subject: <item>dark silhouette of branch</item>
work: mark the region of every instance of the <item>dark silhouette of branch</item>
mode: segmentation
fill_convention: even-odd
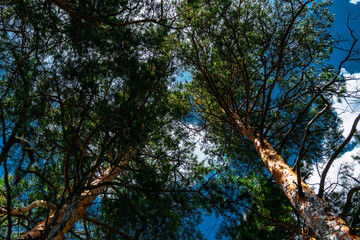
[[[345,219],[350,209],[351,205],[351,201],[353,196],[356,192],[360,191],[360,185],[357,186],[353,188],[349,191],[347,196],[347,200],[342,213],[341,216],[344,220]]]
[[[86,216],[82,219],[85,221],[89,222],[93,224],[104,228],[118,235],[127,240],[133,240],[135,239],[122,232],[116,229],[109,225],[92,218]]]
[[[304,148],[308,137],[311,125],[315,122],[318,117],[319,117],[328,109],[329,105],[327,104],[321,111],[316,114],[312,120],[308,123],[303,139],[302,144],[299,151],[297,158],[294,164],[293,168],[296,169],[297,175],[298,184],[299,194],[302,198],[303,195],[303,192],[301,184],[301,173],[300,162],[305,154]]]
[[[352,126],[352,128],[348,136],[335,152],[333,154],[330,158],[325,167],[325,168],[322,173],[321,178],[319,190],[318,195],[321,198],[323,198],[324,192],[324,188],[326,176],[332,164],[336,158],[342,151],[351,139],[356,131],[356,128],[358,123],[360,119],[360,113],[356,118]]]
[[[7,166],[7,162],[5,159],[4,166],[4,178],[6,190],[6,199],[7,205],[6,205],[8,225],[7,238],[5,239],[10,240],[11,240],[12,226],[11,210],[12,206],[11,189],[9,182],[9,175]]]
[[[360,204],[359,204],[357,209],[353,217],[350,227],[351,231],[354,231],[355,228],[357,223],[358,223],[360,212]]]

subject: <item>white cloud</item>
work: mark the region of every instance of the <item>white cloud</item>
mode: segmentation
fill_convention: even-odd
[[[352,4],[356,4],[360,2],[360,0],[350,0],[351,5]]]
[[[360,100],[359,102],[360,94],[360,73],[351,74],[344,69],[341,69],[341,73],[346,81],[346,85],[347,91],[351,96],[346,98],[346,100],[342,99],[340,103],[337,98],[334,98],[334,107],[338,115],[343,121],[343,135],[345,139],[350,132],[352,126],[355,119],[360,113]],[[335,160],[330,169],[327,176],[326,186],[336,183],[338,179],[338,173],[341,167],[349,164],[353,166],[355,175],[360,173],[360,165],[354,162],[352,158],[355,155],[360,152],[360,147],[355,147],[353,150],[345,153],[339,158]],[[320,177],[322,170],[324,166],[320,166],[319,171],[313,175],[308,181],[310,185],[315,184],[311,187],[316,191],[318,190],[318,185],[320,181]],[[357,129],[360,130],[360,124],[358,124]],[[336,184],[331,186],[336,187]],[[360,2],[360,0],[356,1]],[[353,177],[357,177],[356,175]]]
[[[360,73],[351,74],[344,69],[341,69],[341,73],[344,77],[346,81],[347,92],[350,96],[345,99],[341,99],[340,103],[337,98],[334,98],[334,107],[339,117],[342,119],[343,123],[344,132],[343,133],[344,137],[347,137],[352,127],[352,125],[355,119],[360,112],[360,100],[359,102],[360,94]]]

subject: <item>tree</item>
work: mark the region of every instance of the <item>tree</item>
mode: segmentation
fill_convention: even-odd
[[[91,238],[103,234],[112,238],[137,239],[151,237],[176,239],[201,238],[199,231],[195,230],[200,215],[196,198],[192,197],[191,190],[199,174],[191,171],[195,165],[195,159],[191,154],[192,146],[188,131],[183,130],[177,120],[187,111],[181,101],[176,101],[176,91],[172,87],[174,69],[172,55],[165,40],[170,30],[171,18],[163,13],[169,8],[163,2],[149,1],[14,1],[1,2],[1,53],[2,57],[0,94],[2,146],[0,161],[4,167],[4,180],[1,184],[1,233],[5,239],[62,239],[66,236]]]
[[[341,215],[347,220],[350,213],[355,215],[349,228],[330,209],[324,200],[316,196],[304,180],[315,160],[333,162],[349,141],[343,141],[331,100],[334,95],[345,96],[344,82],[339,70],[325,64],[332,50],[331,38],[328,29],[333,17],[327,11],[328,1],[212,1],[136,1],[55,0],[43,1],[9,0],[1,3],[0,77],[1,145],[0,162],[4,168],[0,197],[1,237],[8,239],[118,238],[129,239],[201,239],[202,235],[196,228],[205,209],[228,217],[221,228],[220,237],[268,239],[316,235],[321,238],[356,239],[355,232],[360,210],[351,209],[352,199],[358,199],[358,187],[350,188]],[[191,138],[190,123],[205,128],[204,142],[211,161],[199,163],[194,156],[194,142]],[[174,75],[185,69],[192,71],[193,81],[174,85]],[[324,189],[319,192],[320,197],[332,197]],[[350,58],[356,42],[356,38],[345,61]],[[333,207],[336,198],[329,198]]]
[[[342,93],[344,87],[341,75],[341,63],[337,70],[325,64],[332,50],[331,39],[328,29],[333,18],[326,9],[330,2],[326,1],[319,2],[311,1],[220,1],[198,1],[193,4],[192,11],[182,17],[187,24],[181,34],[180,54],[192,73],[194,79],[190,84],[188,98],[192,102],[198,119],[202,119],[203,124],[213,130],[221,122],[227,126],[224,131],[233,131],[240,135],[240,142],[250,141],[253,146],[252,150],[256,152],[276,183],[283,191],[296,211],[317,236],[322,239],[358,239],[349,228],[345,226],[345,222],[334,214],[323,199],[323,188],[321,184],[318,197],[302,178],[304,169],[312,166],[314,157],[320,160],[328,159],[329,167],[351,137],[341,144],[341,136],[336,129],[339,124],[331,106],[331,96]],[[227,143],[228,148],[235,147],[231,142],[227,142],[230,133],[210,130],[209,134],[214,139],[220,139],[221,144]],[[352,55],[356,40],[355,38],[347,57],[342,63]],[[260,164],[251,157],[246,164],[253,160],[252,164]]]

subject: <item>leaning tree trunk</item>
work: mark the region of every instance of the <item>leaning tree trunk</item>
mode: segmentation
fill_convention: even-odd
[[[87,190],[82,193],[79,197],[74,197],[72,201],[68,204],[65,204],[58,212],[52,211],[47,219],[39,223],[32,229],[23,234],[19,239],[31,239],[36,238],[42,235],[54,218],[57,218],[57,223],[50,231],[46,239],[51,240],[62,240],[65,233],[66,233],[74,226],[76,222],[85,217],[86,211],[91,205],[96,198],[105,191],[107,187],[106,184],[101,183],[110,182],[114,180],[117,175],[121,170],[121,167],[125,165],[129,162],[129,157],[125,157],[127,158],[120,164],[121,166],[113,167],[108,168],[90,184],[91,190]],[[100,187],[95,187],[100,184],[102,184]]]
[[[255,134],[254,130],[249,126],[245,127],[238,115],[233,114],[232,118],[243,135],[252,142],[266,167],[270,172],[272,177],[281,188],[290,201],[292,205],[313,231],[320,239],[327,240],[342,240],[355,239],[359,240],[360,238],[352,234],[349,227],[347,227],[345,221],[340,218],[333,213],[327,203],[316,195],[312,189],[301,179],[301,183],[303,194],[299,194],[297,175],[293,170],[272,147],[264,138],[262,144],[259,134]]]

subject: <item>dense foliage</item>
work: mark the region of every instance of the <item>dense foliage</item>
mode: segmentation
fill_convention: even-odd
[[[329,29],[334,17],[327,11],[330,1],[230,1],[165,1],[149,0],[143,1],[51,0],[47,1],[7,0],[0,3],[0,85],[1,177],[0,186],[0,235],[4,240],[31,237],[35,239],[162,239],[204,239],[199,227],[203,218],[211,214],[216,215],[221,223],[217,233],[218,239],[307,239],[314,236],[311,226],[302,218],[270,175],[252,143],[244,135],[232,117],[236,115],[244,126],[250,126],[263,143],[268,142],[296,170],[298,177],[306,180],[313,172],[313,165],[331,163],[347,146],[343,141],[340,129],[341,123],[333,108],[333,96],[346,96],[345,83],[339,68],[327,65],[333,44]],[[320,190],[319,195],[327,199],[335,212],[343,217],[356,233],[360,211],[352,202],[359,198],[357,175],[348,186],[349,169],[344,169],[340,174],[344,187],[336,191]],[[201,144],[205,159],[199,159],[197,148]]]

